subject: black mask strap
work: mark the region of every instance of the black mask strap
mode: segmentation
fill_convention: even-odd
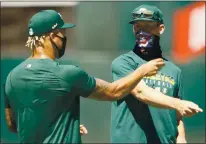
[[[65,35],[63,38],[57,35],[56,36],[61,39],[62,43],[62,48],[60,48],[55,44],[51,38],[50,36],[50,40],[52,44],[52,45],[55,49],[55,52],[58,53],[59,57],[57,58],[61,58],[64,54],[66,46],[67,37]]]

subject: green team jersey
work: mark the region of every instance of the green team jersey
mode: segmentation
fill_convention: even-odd
[[[138,100],[131,94],[120,100],[116,101],[112,103],[111,133],[111,143],[117,143],[121,142],[126,143],[149,143],[153,144],[164,143],[176,143],[177,131],[177,123],[176,114],[175,110],[163,109],[153,107],[149,106]],[[165,65],[156,75],[148,77],[143,78],[144,82],[149,86],[169,96],[182,98],[183,94],[182,93],[181,74],[181,70],[177,66],[170,62],[164,59]],[[112,75],[114,81],[124,77],[146,62],[132,51],[122,55],[115,59],[112,63]]]
[[[15,68],[10,72],[7,78],[5,89],[6,94],[6,98],[10,105],[14,114],[17,125],[17,129],[20,140],[20,142],[25,143],[31,142],[34,143],[80,143],[81,139],[79,125],[79,107],[80,109],[79,100],[80,96],[87,97],[93,91],[96,86],[96,82],[94,78],[89,76],[85,71],[76,66],[70,65],[60,65],[56,62],[50,59],[27,59]]]

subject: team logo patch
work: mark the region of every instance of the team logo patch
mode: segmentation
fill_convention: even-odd
[[[141,13],[143,13],[148,10],[144,8],[140,8],[139,11]]]
[[[174,88],[174,86],[176,83],[175,79],[171,76],[161,73],[159,73],[157,74],[152,76],[148,76],[144,77],[144,80],[147,85],[155,89],[156,90],[165,94],[169,93],[167,92]]]

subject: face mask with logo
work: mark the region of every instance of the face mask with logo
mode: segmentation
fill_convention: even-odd
[[[135,33],[136,40],[136,44],[135,47],[133,51],[138,55],[142,57],[143,59],[148,60],[160,57],[162,57],[161,52],[162,54],[159,43],[159,38],[160,40],[159,36],[151,34],[142,30],[140,30]]]
[[[155,36],[142,30],[139,30],[139,31],[135,33],[136,41],[136,45],[141,48],[152,48],[154,44]]]
[[[62,47],[60,48],[53,42],[51,38],[50,39],[53,46],[58,52],[59,56],[58,58],[60,58],[64,55],[66,47],[67,38],[65,35],[63,38],[57,35],[56,36],[60,38],[62,42]]]

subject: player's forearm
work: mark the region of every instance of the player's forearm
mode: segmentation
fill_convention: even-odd
[[[162,93],[157,91],[152,88],[148,87],[148,86],[141,82],[142,83],[139,83],[137,87],[134,89],[133,89],[131,93],[138,99],[143,102],[149,105],[156,107],[161,108],[176,109],[177,104],[179,100],[180,99],[170,97],[165,95]]]
[[[13,118],[11,108],[5,108],[6,124],[7,122],[8,129],[12,132],[16,133],[17,131],[16,123],[15,122]]]
[[[100,79],[96,79],[96,87],[94,91],[92,92],[88,98],[105,101],[114,101],[123,98],[123,97],[131,92],[141,80],[145,75],[149,75],[148,76],[156,74],[159,69],[164,65],[164,63],[162,59],[156,59],[142,65],[137,69],[136,70],[125,77],[122,78],[112,83],[109,83],[105,81]]]
[[[182,118],[182,116],[178,113],[176,113],[177,121],[178,137],[180,139],[181,138],[185,138],[186,134],[185,136],[185,129],[184,124]]]
[[[178,135],[176,141],[177,139],[176,143],[178,144],[183,143],[187,143],[186,137],[184,124],[182,120],[180,120],[179,119],[177,128],[178,130]]]
[[[130,93],[141,80],[145,75],[146,74],[143,68],[141,67],[140,67],[137,69],[132,73],[125,77],[113,82],[113,83],[110,84],[110,92],[112,96],[113,94],[112,100],[117,100],[122,98],[126,95]]]
[[[186,138],[185,129],[184,124],[182,120],[178,120],[178,128],[177,126],[178,132],[178,137],[185,138]]]

